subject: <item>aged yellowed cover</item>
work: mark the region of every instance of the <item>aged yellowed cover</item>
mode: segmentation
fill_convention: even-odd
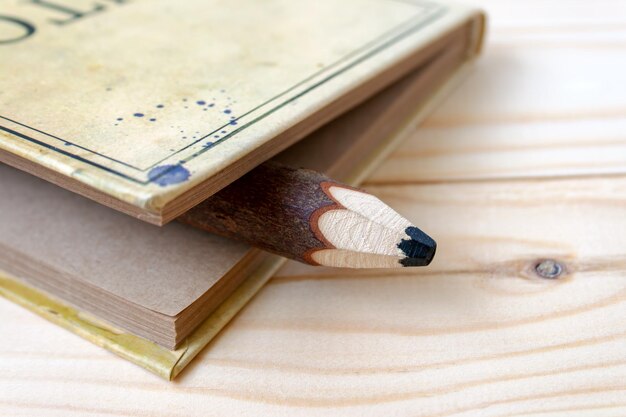
[[[4,0],[0,16],[0,159],[120,210],[158,224],[167,222],[259,163],[282,150],[308,132],[400,78],[418,64],[418,53],[467,17],[468,9],[425,0],[265,0],[218,0],[36,1]]]

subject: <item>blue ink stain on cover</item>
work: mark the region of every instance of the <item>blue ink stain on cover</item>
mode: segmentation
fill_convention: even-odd
[[[154,168],[149,171],[148,176],[149,181],[157,184],[163,187],[181,183],[189,179],[190,175],[189,171],[178,163],[177,165],[162,165]]]
[[[202,100],[200,100],[196,102],[198,105],[202,105],[201,106],[206,104],[206,102]]]
[[[156,118],[155,118],[148,119],[152,122],[155,122],[156,120]]]
[[[226,114],[230,114],[232,111],[229,109],[225,109],[224,112]]]
[[[134,113],[134,116],[137,117],[144,117],[144,114],[140,113]]]

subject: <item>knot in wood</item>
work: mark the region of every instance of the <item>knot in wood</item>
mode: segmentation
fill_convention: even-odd
[[[557,261],[552,259],[545,259],[538,262],[535,266],[535,271],[539,277],[546,279],[555,279],[559,278],[562,274],[564,270],[563,266]]]

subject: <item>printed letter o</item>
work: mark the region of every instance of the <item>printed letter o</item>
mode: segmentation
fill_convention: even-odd
[[[7,16],[0,15],[0,26],[5,22],[18,26],[23,30],[23,34],[11,38],[3,39],[0,34],[0,45],[18,42],[31,36],[35,33],[36,29],[33,25],[25,21],[15,18]]]

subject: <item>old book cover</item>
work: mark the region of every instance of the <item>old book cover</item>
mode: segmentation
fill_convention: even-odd
[[[265,160],[397,80],[452,44],[480,37],[480,16],[472,9],[426,0],[318,0],[223,1],[213,0],[135,0],[119,1],[53,0],[39,1],[5,0],[0,13],[0,160],[109,206],[158,225],[166,223]],[[463,24],[475,20],[469,29]]]

